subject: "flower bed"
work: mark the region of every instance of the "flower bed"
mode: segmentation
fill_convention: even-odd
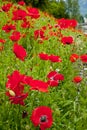
[[[48,129],[53,130],[63,130],[61,129],[70,130],[78,130],[82,129],[86,130],[87,126],[86,122],[87,118],[87,107],[86,109],[87,101],[86,97],[87,95],[87,90],[86,83],[87,78],[86,74],[87,70],[84,66],[87,62],[87,36],[83,34],[80,30],[75,29],[77,25],[77,20],[61,19],[56,19],[44,12],[41,12],[39,9],[27,6],[22,2],[15,4],[6,1],[2,4],[0,3],[1,8],[0,13],[0,30],[1,28],[0,37],[0,111],[0,129],[3,130],[44,130]]]

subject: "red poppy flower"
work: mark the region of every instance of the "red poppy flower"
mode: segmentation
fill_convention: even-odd
[[[50,24],[48,24],[49,29],[52,29],[54,27]]]
[[[78,83],[82,81],[82,77],[78,76],[75,76],[73,80],[74,83]]]
[[[34,79],[30,76],[28,76],[24,75],[24,77],[22,81],[24,84],[29,85],[30,85],[30,82]]]
[[[12,89],[11,90],[18,86],[18,84],[24,80],[24,75],[20,74],[21,73],[17,70],[15,71],[10,75],[8,75],[8,80],[6,84],[6,88],[10,89],[8,88]]]
[[[3,26],[2,29],[3,30],[7,33],[8,33],[12,30],[16,30],[16,29],[15,25],[9,24],[7,24]]]
[[[49,60],[52,62],[62,62],[62,58],[61,60],[60,56],[57,56],[52,54],[49,56]]]
[[[40,17],[39,10],[36,8],[34,8],[30,7],[32,8],[27,8],[28,12],[28,16],[32,17],[30,18],[35,18],[36,19]]]
[[[80,57],[76,54],[72,54],[70,57],[70,61],[73,62],[74,62]]]
[[[18,2],[19,5],[24,6],[25,4],[26,3],[22,0]]]
[[[29,28],[30,27],[30,23],[27,21],[23,21],[23,23],[21,25],[22,28]]]
[[[24,60],[27,55],[26,50],[21,46],[23,45],[18,45],[16,42],[13,47],[13,52],[15,53],[16,57],[23,61],[24,61]]]
[[[87,62],[87,54],[84,54],[80,56],[81,61],[83,62]]]
[[[65,19],[63,18],[58,20],[58,24],[62,30],[63,29],[70,27],[76,27],[77,25],[77,21],[74,19]]]
[[[21,35],[20,32],[16,31],[14,31],[10,37],[10,38],[12,41],[16,41],[20,40]]]
[[[14,89],[17,95],[17,92],[19,93],[17,90],[16,92],[17,88],[17,86],[19,86],[18,89],[21,93],[22,91],[23,93],[24,87],[23,85],[27,84],[28,86],[30,83],[30,82],[33,78],[32,77],[21,74],[20,73],[17,69],[16,71],[15,71],[10,75],[8,75],[8,80],[6,84],[6,88],[14,91]],[[15,88],[16,88],[16,89],[15,89]]]
[[[57,75],[57,71],[53,71],[49,72],[49,74],[47,76],[48,78],[53,79],[54,76]]]
[[[60,28],[64,29],[69,27],[69,24],[67,20],[63,18],[58,20],[58,24],[60,27]]]
[[[47,81],[47,82],[50,86],[54,86],[54,87],[59,85],[59,81],[62,80],[60,81],[64,80],[64,78],[63,74],[61,74],[55,71],[51,71],[47,76],[50,80]]]
[[[5,40],[0,38],[0,43],[4,44],[6,41]]]
[[[42,30],[46,30],[46,26],[42,26]]]
[[[66,37],[62,37],[61,41],[65,46],[66,44],[69,45],[73,43],[73,38],[70,36],[64,36]]]
[[[8,12],[12,6],[12,4],[10,3],[8,3],[2,6],[2,10],[5,12]]]
[[[77,25],[77,21],[75,19],[71,19],[70,22],[69,26],[75,28]]]
[[[28,95],[28,93],[24,93],[23,90],[24,92],[24,82],[23,84],[24,80],[24,75],[20,74],[19,71],[15,71],[10,75],[8,77],[8,81],[6,82],[6,86],[7,90],[6,95],[10,98],[8,99],[12,102],[11,103],[17,104],[24,105],[24,101],[22,100],[26,99],[26,98]]]
[[[47,81],[47,84],[52,87],[55,87],[59,85],[59,81],[50,79],[50,80]]]
[[[64,78],[63,74],[58,73],[54,76],[54,80],[59,80],[63,81],[64,79]]]
[[[28,94],[29,93],[24,93],[14,96],[10,96],[9,99],[10,100],[12,104],[19,104],[23,106],[25,105],[23,100],[25,100],[27,98]]]
[[[49,58],[48,54],[46,54],[42,52],[42,53],[39,54],[40,59],[45,60],[49,60]]]
[[[48,92],[48,84],[46,82],[39,80],[31,80],[30,84],[31,88],[29,89],[33,90],[37,90],[43,92]]]
[[[41,106],[36,108],[32,111],[31,120],[35,127],[37,126],[41,126],[40,127],[41,130],[46,130],[46,129],[51,127],[52,125],[53,120],[52,117],[52,112],[51,108],[50,108],[46,106]]]
[[[53,71],[49,72],[50,73],[46,76],[50,79],[55,80],[64,80],[64,78],[63,74],[61,74],[56,71]]]
[[[35,39],[39,38],[44,39],[45,38],[44,33],[42,30],[35,30],[34,33],[34,37]]]
[[[13,13],[13,17],[12,20],[23,20],[27,15],[26,11],[22,10],[23,9],[18,9],[18,10],[11,12]]]

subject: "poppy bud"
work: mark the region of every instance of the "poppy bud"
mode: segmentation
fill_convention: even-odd
[[[22,118],[24,118],[28,116],[28,113],[24,110],[22,113]]]
[[[9,90],[9,94],[12,96],[15,96],[15,92],[13,90]]]

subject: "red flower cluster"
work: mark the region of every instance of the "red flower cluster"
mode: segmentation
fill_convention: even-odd
[[[70,61],[73,62],[74,62],[78,59],[79,59],[84,63],[86,63],[87,61],[87,54],[83,54],[79,56],[79,55],[74,53],[74,55],[73,53],[70,57]]]
[[[25,4],[26,3],[22,0],[18,2],[19,5],[24,6]]]
[[[75,19],[71,19],[71,21],[69,18],[69,26],[75,28],[77,25],[78,24],[76,20]]]
[[[66,37],[62,37],[61,41],[65,46],[66,44],[69,45],[73,43],[73,38],[70,36],[64,36]]]
[[[26,99],[28,95],[28,93],[24,93],[24,83],[26,82],[25,79],[26,76],[23,75],[18,72],[20,71],[14,71],[13,74],[8,76],[8,80],[6,84],[7,91],[6,94],[9,98],[9,101],[10,99],[11,103],[16,104],[24,105],[24,99]]]
[[[73,53],[70,57],[70,61],[72,62],[76,62],[76,60],[80,57],[78,55],[74,53],[74,55]]]
[[[3,26],[2,29],[3,30],[7,33],[8,33],[12,30],[16,30],[16,29],[15,25],[9,24],[7,24]]]
[[[24,21],[21,23],[21,27],[24,28],[29,28],[30,26],[30,22],[28,21],[27,20],[26,18],[22,20]]]
[[[50,108],[46,106],[41,106],[36,108],[32,111],[31,120],[35,127],[40,126],[40,130],[46,130],[46,129],[51,127],[52,125],[53,120],[52,117],[52,112],[51,108]]]
[[[16,31],[14,31],[10,37],[11,40],[15,42],[16,41],[20,40],[21,35],[20,32]]]
[[[61,74],[55,71],[51,71],[47,76],[49,79],[47,82],[49,85],[53,87],[58,86],[59,82],[60,81],[64,80],[64,78],[63,74]]]
[[[16,57],[23,61],[24,61],[24,60],[27,55],[26,50],[21,46],[23,45],[18,45],[16,42],[13,47],[13,52],[15,53]]]
[[[57,21],[59,26],[60,26],[61,29],[64,29],[70,27],[76,27],[77,25],[77,21],[73,19],[67,19],[61,18],[63,19],[60,19]]]
[[[13,11],[13,15],[12,20],[23,20],[27,15],[26,11],[22,10],[23,9],[19,9],[15,11]]]
[[[62,62],[62,58],[61,60],[60,56],[57,56],[53,54],[49,55],[42,52],[42,53],[39,54],[39,57],[43,60],[50,60],[52,62]]]
[[[2,6],[2,10],[5,12],[8,12],[12,6],[12,4],[10,3],[8,3]]]
[[[45,38],[44,33],[44,31],[40,30],[35,30],[34,33],[34,37],[35,39],[39,38],[44,39]]]
[[[41,92],[48,92],[48,87],[49,87],[47,83],[43,81],[39,80],[36,80],[29,76],[24,75],[20,74],[18,70],[14,71],[11,75],[8,75],[8,81],[6,83],[6,88],[7,90],[6,95],[10,98],[8,99],[12,102],[11,103],[17,104],[24,105],[24,101],[23,101],[26,97],[27,99],[28,93],[24,93],[24,85],[26,85],[30,86],[30,90],[37,90]]]
[[[39,10],[36,8],[34,8],[30,7],[32,8],[27,8],[28,12],[28,16],[30,16],[32,18],[36,19],[40,17]]]

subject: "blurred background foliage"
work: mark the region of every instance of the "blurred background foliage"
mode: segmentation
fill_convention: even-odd
[[[24,0],[27,5],[33,5],[31,6],[36,7],[43,11],[45,11],[52,15],[56,18],[66,18],[75,19],[80,23],[84,22],[84,21],[83,17],[80,12],[79,1],[77,0]],[[14,2],[18,2],[21,0],[11,0]]]

